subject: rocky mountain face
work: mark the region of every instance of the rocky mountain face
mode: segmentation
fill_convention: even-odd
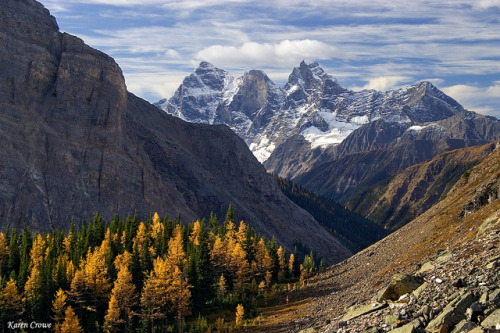
[[[500,238],[500,142],[497,142],[493,150],[456,182],[445,198],[402,228],[343,262],[308,280],[305,288],[292,291],[282,296],[282,301],[274,308],[266,308],[261,315],[262,320],[255,320],[247,330],[251,332],[443,332],[497,332],[500,328],[500,250],[498,246]]]
[[[144,218],[155,212],[172,216],[179,214],[187,221],[206,216],[211,212],[223,217],[231,202],[237,216],[268,237],[273,235],[290,250],[298,241],[331,262],[346,258],[351,253],[316,222],[313,217],[286,198],[240,138],[225,126],[213,126],[189,123],[169,115],[137,97],[127,92],[122,72],[112,58],[86,45],[76,37],[58,32],[57,22],[42,5],[33,0],[3,0],[0,5],[0,139],[2,143],[0,154],[0,227],[22,228],[27,225],[36,230],[65,229],[73,216],[77,221],[92,217],[97,211],[107,220],[115,214],[125,215],[136,212]],[[219,89],[216,84],[202,89]]]
[[[428,82],[406,87],[395,91],[379,92],[373,90],[357,92],[347,90],[338,83],[335,78],[325,72],[316,62],[309,64],[302,62],[299,67],[294,68],[285,86],[279,88],[261,71],[251,71],[236,79],[232,77],[226,72],[203,61],[194,72],[186,78],[172,98],[155,103],[158,107],[172,114],[189,121],[199,123],[223,123],[229,125],[239,136],[243,138],[257,158],[267,166],[269,171],[288,177],[294,176],[303,170],[299,168],[293,171],[283,170],[275,164],[289,165],[290,159],[285,162],[283,154],[273,154],[278,147],[297,135],[305,139],[308,144],[307,151],[316,149],[320,151],[337,145],[363,125],[382,119],[388,123],[397,125],[405,130],[413,125],[442,120],[463,111],[463,107]]]
[[[464,148],[441,154],[428,161],[417,164],[406,169],[392,177],[379,183],[356,195],[347,202],[346,206],[356,212],[382,225],[387,229],[394,230],[399,228],[424,212],[438,202],[444,199],[452,186],[462,177],[467,177],[468,171],[493,151],[496,143],[491,143],[486,145]]]
[[[463,111],[449,118],[435,122],[407,127],[381,120],[366,125],[354,132],[340,144],[332,149],[328,154],[315,155],[318,161],[314,162],[311,170],[293,178],[296,183],[312,191],[343,203],[373,185],[398,173],[411,166],[431,159],[441,153],[460,148],[488,143],[493,140],[500,139],[500,124],[498,120],[469,111]],[[345,168],[346,165],[355,167]]]

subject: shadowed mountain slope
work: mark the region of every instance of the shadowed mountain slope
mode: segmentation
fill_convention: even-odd
[[[346,258],[351,253],[316,222],[313,217],[286,198],[240,138],[227,127],[191,124],[171,116],[127,92],[122,72],[112,58],[86,45],[76,37],[59,32],[56,21],[43,6],[35,1],[3,0],[0,5],[0,67],[0,187],[0,227],[22,228],[27,225],[35,230],[66,229],[72,217],[78,220],[92,217],[97,211],[107,220],[115,214],[126,215],[137,210],[138,216],[146,217],[155,212],[172,216],[179,214],[187,221],[206,216],[212,211],[222,217],[231,202],[238,218],[243,219],[259,232],[269,237],[274,234],[290,250],[296,242],[303,243],[331,263]]]

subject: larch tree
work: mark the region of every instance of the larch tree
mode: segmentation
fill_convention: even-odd
[[[145,282],[140,301],[144,316],[149,319],[152,326],[154,321],[154,320],[164,318],[171,305],[170,292],[170,287],[172,283],[172,275],[173,267],[165,260],[160,257],[154,260],[153,269],[148,276]]]
[[[41,280],[40,271],[38,265],[32,268],[31,273],[25,285],[25,296],[27,301],[33,309],[38,303],[40,294],[39,291],[41,287]]]
[[[223,274],[221,274],[218,281],[218,287],[217,294],[220,300],[223,300],[226,294],[227,287],[226,282],[226,281]]]
[[[131,323],[133,315],[133,309],[137,303],[136,291],[135,286],[132,281],[132,275],[128,268],[127,261],[130,261],[131,256],[127,251],[128,255],[120,258],[122,260],[115,260],[115,264],[117,264],[118,274],[117,279],[115,280],[111,295],[115,298],[119,312],[119,316],[122,322]],[[109,306],[111,306],[111,302],[110,300]]]
[[[53,318],[55,326],[54,329],[56,333],[58,333],[61,331],[61,327],[62,323],[65,318],[65,311],[67,303],[67,297],[65,293],[62,289],[59,289],[56,294],[55,298],[52,302],[52,306],[53,312],[54,313]]]
[[[119,332],[120,330],[120,326],[123,322],[123,321],[120,316],[120,310],[118,302],[115,296],[116,295],[111,295],[110,302],[109,300],[108,310],[106,315],[104,319],[104,327],[106,332]]]
[[[179,331],[182,331],[183,324],[183,320],[184,316],[189,315],[191,312],[190,304],[191,300],[191,294],[190,289],[192,286],[188,284],[187,279],[183,276],[181,271],[178,266],[174,266],[174,269],[172,275],[172,282],[169,289],[170,293],[170,297],[177,317],[178,323]]]
[[[61,333],[79,333],[83,331],[78,318],[73,310],[71,306],[68,306],[65,312],[65,317],[64,321],[61,326]]]
[[[181,226],[177,225],[173,230],[173,234],[168,243],[168,249],[167,260],[172,267],[177,265],[180,269],[184,267],[186,261],[186,257],[183,246],[182,231]]]
[[[282,246],[279,246],[279,247],[277,251],[279,266],[278,274],[278,278],[280,281],[284,279],[285,275],[286,265],[286,256],[285,251]]]
[[[138,227],[136,235],[133,240],[133,247],[137,246],[138,252],[141,253],[143,252],[143,247],[144,247],[147,240],[147,230],[146,225],[142,222],[141,222]]]
[[[7,241],[5,236],[3,232],[0,232],[0,272],[4,274],[7,273],[7,266],[9,259],[9,251]]]
[[[244,308],[242,304],[238,304],[236,310],[235,320],[236,326],[241,326],[243,322],[244,312]]]
[[[289,258],[288,267],[289,271],[292,276],[295,274],[293,274],[294,272],[295,256],[293,253],[291,253]]]
[[[249,280],[250,266],[246,258],[246,254],[241,244],[237,242],[231,255],[230,261],[231,269],[233,270],[234,278],[233,284],[234,288],[237,292],[241,292],[245,283]]]
[[[224,266],[226,262],[225,259],[225,251],[224,244],[219,235],[218,234],[215,238],[214,244],[211,251],[211,254],[210,254],[212,262],[215,267],[219,268],[219,270]]]
[[[21,296],[18,291],[17,286],[15,281],[11,278],[6,284],[5,288],[1,291],[0,296],[0,309],[5,316],[4,319],[7,320],[18,320],[22,312],[23,306],[23,301]]]
[[[86,288],[96,303],[103,300],[107,300],[111,286],[108,278],[106,258],[107,250],[106,245],[101,247],[97,247],[93,252],[88,253],[82,269]]]
[[[195,221],[193,225],[193,229],[190,235],[189,239],[194,245],[198,246],[200,243],[199,239],[199,235],[201,230],[201,224],[198,220],[196,221]]]

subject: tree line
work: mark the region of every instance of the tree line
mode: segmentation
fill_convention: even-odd
[[[299,287],[304,284],[304,277],[317,271],[313,253],[306,255],[300,265],[297,253],[287,253],[274,238],[267,240],[242,221],[236,225],[233,208],[229,206],[224,222],[220,223],[213,213],[208,220],[197,221],[184,225],[180,218],[171,219],[166,215],[162,221],[157,213],[145,221],[139,221],[137,214],[123,219],[117,215],[107,224],[97,213],[91,223],[82,222],[78,229],[72,220],[69,232],[33,233],[26,227],[21,233],[8,229],[0,233],[0,321],[4,328],[23,323],[32,322],[49,324],[54,332],[125,332],[138,331],[147,332],[183,330],[205,332],[214,328],[218,331],[227,327],[223,320],[235,318],[235,325],[241,325],[245,317],[251,316],[261,301],[281,288]],[[235,313],[232,318],[218,318],[212,323],[204,317],[216,313],[224,313],[224,309],[232,309]]]

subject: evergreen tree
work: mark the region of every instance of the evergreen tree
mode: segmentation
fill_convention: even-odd
[[[213,297],[212,287],[214,280],[214,276],[213,267],[210,260],[209,239],[205,224],[203,222],[200,226],[198,237],[199,244],[196,246],[194,256],[194,262],[197,279],[192,291],[193,295],[194,304],[202,306]]]
[[[234,210],[233,209],[232,204],[230,204],[227,211],[224,222],[223,230],[223,234],[225,234],[227,230],[228,225],[230,222],[235,223],[236,219],[235,218]]]
[[[17,282],[19,288],[22,288],[25,284],[28,276],[28,272],[30,257],[29,255],[31,248],[32,243],[31,234],[28,228],[24,227],[21,239],[21,245],[19,255],[20,253],[20,263],[18,277]]]
[[[7,269],[10,275],[10,272],[15,272],[13,273],[19,272],[20,262],[20,253],[17,233],[15,229],[14,228],[11,232],[9,243],[9,254],[8,267]]]
[[[209,225],[210,233],[212,233],[214,235],[219,235],[220,231],[219,229],[219,225],[217,217],[212,211],[210,214]]]

